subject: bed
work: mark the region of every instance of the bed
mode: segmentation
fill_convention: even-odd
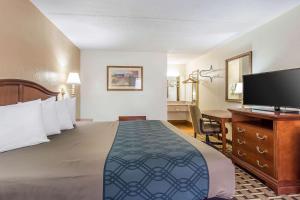
[[[73,200],[144,199],[196,199],[231,198],[234,192],[235,181],[234,176],[234,167],[232,161],[216,150],[203,143],[183,134],[176,128],[167,122],[163,121],[150,120],[148,121],[124,122],[97,122],[75,128],[58,135],[50,137],[50,142],[6,152],[0,154],[0,199],[21,200],[33,200],[37,199],[50,200]],[[28,101],[40,98],[44,99],[58,95],[35,83],[27,81],[9,79],[11,80],[0,80],[0,105],[6,105],[23,101]],[[132,160],[136,161],[133,166]]]

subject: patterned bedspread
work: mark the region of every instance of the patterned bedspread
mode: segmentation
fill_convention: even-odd
[[[206,162],[201,153],[194,147],[184,139],[172,131],[159,121],[129,121],[127,122],[120,122],[114,143],[106,160],[104,171],[104,186],[103,199],[106,200],[197,200],[205,199],[208,195],[209,187],[209,175]]]

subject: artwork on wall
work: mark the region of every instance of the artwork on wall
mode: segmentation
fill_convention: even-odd
[[[252,73],[252,51],[245,53],[226,60],[226,101],[231,102],[242,102],[243,88],[243,82],[242,84],[243,75],[250,74]]]
[[[107,90],[110,91],[142,91],[143,89],[143,67],[141,66],[107,66]]]

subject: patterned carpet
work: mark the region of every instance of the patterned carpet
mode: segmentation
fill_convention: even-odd
[[[291,195],[287,195],[277,196],[271,189],[266,186],[259,180],[242,169],[237,166],[236,167],[235,173],[236,183],[236,192],[233,199],[236,200],[300,200],[300,194]],[[189,135],[193,136],[193,130],[190,126],[182,124],[178,125],[177,123],[176,127],[180,129],[181,129],[181,131]],[[230,157],[232,150],[232,149],[231,145],[227,145],[227,156]],[[204,141],[204,136],[200,136],[200,135],[196,138],[202,141]],[[213,141],[217,139],[211,138],[212,142]]]
[[[259,199],[266,200],[270,199],[279,200],[300,200],[300,194],[293,195],[289,195],[277,196],[276,195],[273,191],[257,179],[252,176],[248,173],[238,167],[236,167],[236,172],[235,170],[236,178],[236,192],[234,196],[234,199],[239,200],[250,200],[248,199],[255,200],[261,200]]]

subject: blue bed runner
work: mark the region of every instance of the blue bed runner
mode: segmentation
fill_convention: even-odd
[[[207,198],[209,187],[209,176],[206,162],[201,153],[194,147],[184,139],[165,126],[161,121],[129,121],[127,122],[120,122],[114,142],[106,161],[104,169],[104,189],[103,194],[104,200],[199,200]]]

